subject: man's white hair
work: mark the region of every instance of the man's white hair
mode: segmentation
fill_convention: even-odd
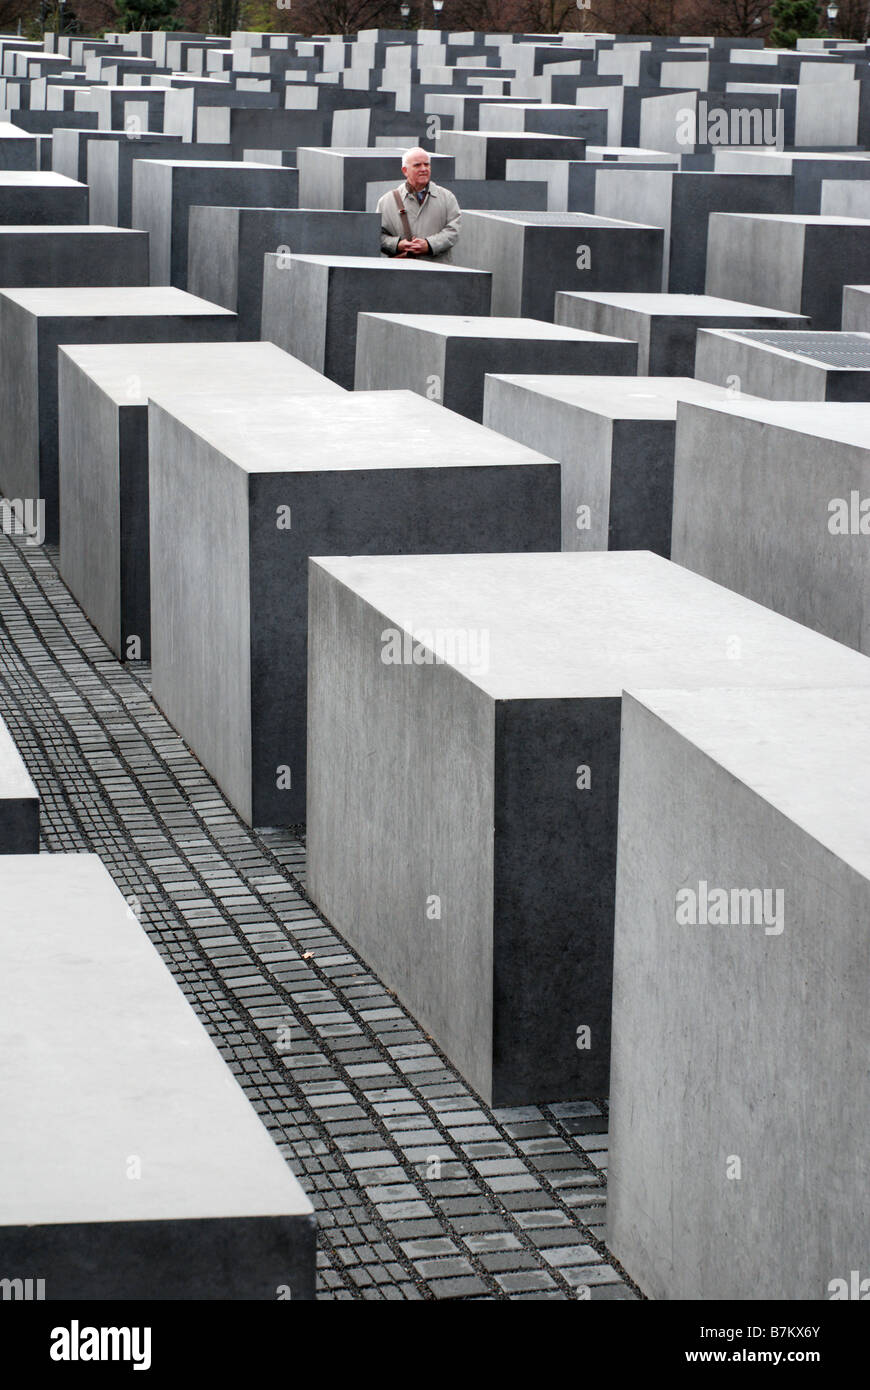
[[[412,157],[421,154],[431,161],[430,153],[420,147],[414,147],[405,151],[402,157],[402,167],[405,168],[408,164]]]

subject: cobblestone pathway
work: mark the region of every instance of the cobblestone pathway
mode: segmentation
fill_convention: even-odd
[[[635,1298],[603,1245],[607,1156],[606,1107],[592,1102],[492,1111],[482,1104],[397,1001],[315,910],[305,896],[305,845],[289,831],[249,832],[150,699],[148,665],[122,666],[95,633],[57,575],[54,553],[0,536],[0,708],[41,794],[43,852],[92,851],[103,859],[315,1205],[319,1229],[319,1298]]]

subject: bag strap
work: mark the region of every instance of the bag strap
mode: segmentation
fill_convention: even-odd
[[[400,191],[398,188],[394,188],[393,193],[404,234],[405,239],[409,240],[413,240],[413,234]]]

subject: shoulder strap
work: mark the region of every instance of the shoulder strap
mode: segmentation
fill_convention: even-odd
[[[409,241],[413,239],[413,234],[400,190],[394,187],[393,193],[405,238]]]

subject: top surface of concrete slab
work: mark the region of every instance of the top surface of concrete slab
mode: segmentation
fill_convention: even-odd
[[[767,317],[774,318],[793,317],[800,320],[803,316],[767,307],[726,299],[711,295],[699,294],[620,292],[597,291],[593,292],[573,291],[562,291],[574,299],[583,299],[658,317],[678,316],[735,317]]]
[[[489,633],[489,670],[462,668],[463,675],[495,699],[619,698],[623,688],[661,687],[664,681],[675,687],[787,685],[870,686],[870,659],[649,552],[589,552],[537,554],[317,558],[317,563],[360,596],[399,629],[421,634],[445,629]],[[739,631],[742,659],[729,658],[729,637]]]
[[[709,215],[720,217],[725,216],[766,222],[787,223],[811,226],[834,226],[849,225],[870,227],[870,219],[866,219],[839,215],[804,214],[798,213],[789,214],[738,212],[717,212]]]
[[[832,690],[748,690],[744,688],[687,692],[671,690],[631,691],[632,696],[820,843],[865,876],[870,877],[870,818],[866,813],[870,780],[870,695],[865,688]]]
[[[708,408],[782,429],[870,451],[870,403],[845,403],[788,401],[780,402],[742,395],[725,402],[704,402]]]
[[[57,236],[69,233],[80,235],[110,234],[114,236],[142,236],[143,232],[139,230],[108,225],[92,224],[0,224],[0,237],[12,235],[47,236]]]
[[[525,318],[443,315],[431,314],[392,314],[370,313],[367,317],[398,324],[447,338],[456,337],[475,339],[512,339],[533,341],[598,342],[624,342],[630,341],[590,331],[570,328],[540,320]]]
[[[16,1225],[310,1213],[312,1209],[246,1097],[97,856],[96,855],[6,856],[0,862],[0,959],[4,990],[0,1045],[4,1122],[0,1158],[0,1223]],[[128,1181],[125,1159],[132,1153],[142,1157],[143,1181]],[[63,1136],[61,1161],[56,1143]]]
[[[0,799],[20,800],[38,797],[38,792],[27,771],[26,767],[5,723],[0,718]]]
[[[259,163],[253,161],[211,160],[196,160],[192,159],[178,160],[157,158],[143,161],[145,163],[179,169],[187,168],[200,169],[207,168],[212,171],[218,171],[222,169],[245,170],[268,170],[274,172],[277,166],[271,164]]]
[[[52,188],[80,188],[86,186],[64,175],[46,171],[34,171],[0,170],[0,186]]]
[[[298,396],[282,400],[269,393],[225,394],[219,398],[191,399],[183,393],[168,391],[152,395],[154,402],[234,462],[241,469],[253,474],[450,467],[505,466],[553,463],[551,459],[409,391],[352,392],[326,401]]]
[[[232,311],[173,287],[114,286],[110,287],[45,287],[14,290],[0,290],[0,294],[13,301],[35,316],[48,318],[180,315],[209,315],[235,317]]]
[[[701,402],[734,400],[734,395],[726,389],[687,377],[625,377],[563,375],[491,374],[491,379],[508,382],[533,393],[613,419],[638,420],[676,420],[678,402],[685,400]]]
[[[745,330],[740,333],[727,336],[753,342],[787,356],[796,356],[822,365],[855,370],[870,370],[870,334],[851,332]]]
[[[268,391],[303,391],[344,396],[343,389],[273,344],[265,342],[207,343],[193,345],[188,343],[87,345],[62,348],[62,352],[76,363],[119,406],[144,405],[154,393],[180,391],[204,395],[234,393],[250,388],[260,395]]]
[[[473,209],[468,211],[468,217],[487,218],[533,226],[554,227],[600,228],[619,227],[650,227],[654,224],[632,222],[584,213],[564,212],[502,211],[490,211]]]
[[[294,262],[317,264],[335,268],[375,271],[445,272],[478,275],[485,273],[477,269],[435,262],[417,261],[375,254],[371,256],[350,256],[318,254],[293,253],[290,259]]]

